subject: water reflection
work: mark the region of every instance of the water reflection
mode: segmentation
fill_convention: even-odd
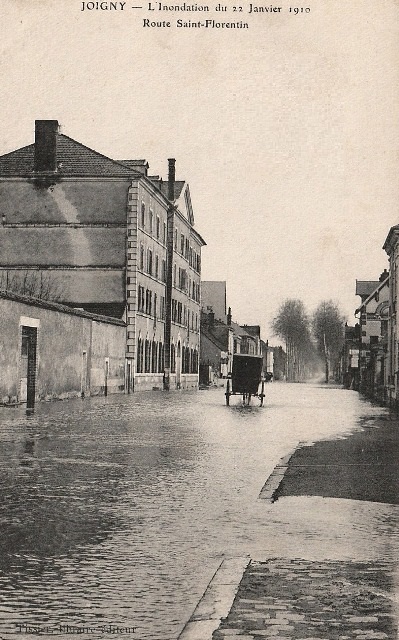
[[[91,622],[137,626],[140,639],[176,638],[224,554],[268,554],[296,557],[372,560],[378,553],[390,560],[399,549],[395,532],[399,516],[394,506],[361,504],[348,500],[327,501],[321,498],[285,498],[271,506],[257,499],[260,490],[277,461],[302,440],[312,442],[362,430],[364,424],[385,415],[384,410],[364,403],[354,392],[276,383],[268,385],[265,407],[225,406],[224,390],[165,394],[157,392],[38,405],[33,416],[0,412],[0,514],[2,535],[0,542],[0,618],[2,630],[15,630],[15,622],[80,624]]]

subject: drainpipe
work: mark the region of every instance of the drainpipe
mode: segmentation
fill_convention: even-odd
[[[165,310],[164,352],[164,373],[163,386],[164,390],[170,390],[170,376],[171,360],[170,356],[171,344],[172,302],[173,280],[173,259],[174,227],[174,215],[175,209],[174,204],[175,170],[175,159],[168,159],[168,194],[169,206],[167,216],[167,244],[166,279]]]

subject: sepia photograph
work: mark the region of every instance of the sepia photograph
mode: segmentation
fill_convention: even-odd
[[[399,0],[291,0],[260,4],[242,0],[159,1],[1,0],[0,17],[0,640],[33,640],[38,637],[149,640],[391,640],[399,639],[399,180]]]

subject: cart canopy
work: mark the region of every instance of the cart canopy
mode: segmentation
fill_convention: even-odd
[[[261,356],[257,356],[245,354],[233,354],[232,379],[232,393],[247,393],[253,395],[257,394],[259,385],[261,381],[262,375],[263,359]]]

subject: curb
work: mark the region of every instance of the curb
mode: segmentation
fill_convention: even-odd
[[[244,572],[250,561],[249,555],[225,559],[222,561],[208,585],[204,593],[189,620],[178,637],[178,640],[212,640],[212,634],[219,627],[221,620],[227,616],[231,608]]]
[[[305,442],[301,441],[287,454],[281,458],[266,481],[259,494],[258,498],[273,503],[279,498],[276,495],[281,483],[288,468],[288,465],[291,458],[297,450],[299,448],[305,445]]]

